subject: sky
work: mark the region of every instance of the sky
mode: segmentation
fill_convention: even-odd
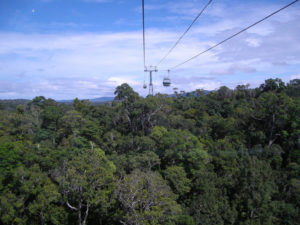
[[[143,89],[144,80],[148,84],[150,74],[144,74],[142,43],[142,19],[141,0],[0,0],[0,99],[31,99],[38,95],[58,100],[79,98],[88,99],[106,96],[114,96],[115,87],[123,83],[127,83],[142,96],[148,95],[148,89]],[[293,0],[214,0],[175,49],[158,67],[158,72],[153,74],[155,93],[173,93],[173,87],[186,92],[198,89],[215,90],[222,86],[233,88],[241,84],[249,84],[253,89],[269,78],[280,78],[286,82],[300,77],[300,2],[297,3],[244,33],[170,72],[172,84],[169,88],[163,87],[162,82],[167,70],[210,47],[291,2]],[[182,34],[209,0],[145,0],[146,52],[146,66],[156,65]]]

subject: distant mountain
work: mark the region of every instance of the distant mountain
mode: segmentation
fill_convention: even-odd
[[[15,99],[1,100],[0,98],[0,110],[1,108],[3,109],[11,111],[15,110],[18,105],[26,105],[29,101],[30,103],[30,100],[24,99]]]
[[[114,100],[114,97],[99,97],[101,98],[90,99],[89,101],[96,103],[103,102],[110,102]]]
[[[74,101],[72,100],[55,100],[56,102],[61,103],[72,103]]]
[[[86,99],[89,101],[93,103],[101,103],[110,102],[114,100],[114,97],[98,97],[100,98],[90,99]],[[74,101],[72,100],[57,100],[57,102],[62,103],[71,103]]]
[[[4,105],[2,107],[4,106],[4,108],[9,109],[15,109],[17,105],[22,104],[20,105],[24,105],[31,101],[32,100],[24,99],[20,99],[2,100],[0,98],[0,105]],[[97,98],[91,99],[86,99],[92,103],[103,103],[112,102],[114,99],[114,97],[101,97]],[[73,98],[72,100],[55,100],[59,103],[62,103],[69,104],[73,102]],[[184,95],[182,96],[186,96],[189,94],[194,95],[195,97],[196,93],[194,92],[187,92],[182,94]],[[204,94],[206,95],[212,91],[210,91],[204,90]],[[176,97],[176,95],[174,94],[170,94],[169,97]],[[181,95],[180,92],[179,95]],[[82,98],[81,100],[83,100]]]

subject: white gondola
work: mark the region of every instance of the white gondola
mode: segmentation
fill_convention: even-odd
[[[147,86],[144,82],[143,88],[146,89],[147,87]]]
[[[170,70],[168,70],[168,76],[163,79],[163,86],[168,87],[171,85],[170,74]]]
[[[170,78],[166,77],[165,77],[163,81],[163,86],[168,87],[171,85],[171,81]]]

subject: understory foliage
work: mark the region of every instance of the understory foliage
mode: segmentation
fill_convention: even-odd
[[[65,225],[69,224],[88,225],[118,224],[129,225],[220,225],[224,224],[243,225],[290,225],[299,224],[300,218],[300,79],[293,80],[286,84],[279,79],[269,79],[258,88],[252,89],[247,85],[239,85],[233,91],[225,86],[209,93],[199,89],[190,93],[176,92],[171,96],[158,94],[144,98],[140,96],[126,83],[116,87],[114,102],[93,105],[90,101],[75,99],[72,104],[64,104],[39,96],[28,102],[16,102],[3,101],[0,106],[0,225]]]

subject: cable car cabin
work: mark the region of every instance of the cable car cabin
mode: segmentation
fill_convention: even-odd
[[[163,86],[168,87],[171,85],[171,81],[170,78],[166,78],[168,77],[164,78],[163,82]]]
[[[146,83],[145,85],[144,83],[143,88],[146,89],[147,87]]]

